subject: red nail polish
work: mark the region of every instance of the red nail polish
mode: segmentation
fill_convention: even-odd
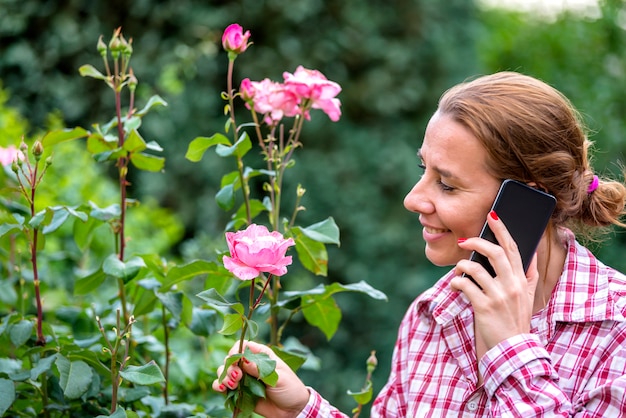
[[[489,214],[491,218],[497,221],[498,219],[499,221],[499,218],[495,211],[493,209]]]
[[[458,238],[457,242],[460,244],[466,241],[468,239],[466,238]]]
[[[242,359],[245,364],[249,364],[250,363],[249,359],[248,361],[245,357],[243,358]]]
[[[234,379],[238,377],[238,372],[235,370],[234,369],[231,373],[232,378]]]
[[[226,387],[225,388],[224,384],[220,384],[218,388],[219,388],[220,391],[225,391]]]

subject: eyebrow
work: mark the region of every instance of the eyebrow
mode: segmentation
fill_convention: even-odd
[[[453,179],[457,179],[458,177],[448,170],[441,168],[434,166],[436,167],[431,167],[431,169],[438,173],[441,177],[449,178]],[[417,157],[421,160],[423,161],[421,150],[421,147],[417,152]]]

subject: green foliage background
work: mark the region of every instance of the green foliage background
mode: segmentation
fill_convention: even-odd
[[[134,233],[137,246],[159,243],[157,251],[182,260],[205,255],[215,238],[221,236],[227,220],[213,200],[224,168],[220,159],[207,157],[198,165],[183,158],[192,138],[223,129],[223,104],[219,93],[225,89],[226,54],[220,49],[221,30],[234,21],[251,31],[254,45],[237,60],[237,77],[281,79],[283,71],[293,72],[298,64],[317,69],[342,86],[342,119],[336,124],[317,114],[303,132],[304,152],[300,152],[286,188],[302,183],[306,190],[302,223],[311,223],[332,215],[341,229],[341,248],[330,248],[329,281],[349,283],[365,280],[388,295],[388,304],[352,295],[338,297],[344,314],[339,331],[329,343],[319,331],[294,326],[288,332],[301,338],[322,361],[321,371],[303,371],[303,379],[347,412],[354,405],[344,392],[360,388],[370,350],[377,350],[380,363],[374,377],[375,392],[381,389],[387,375],[397,326],[408,304],[445,271],[432,267],[424,257],[418,218],[404,210],[401,199],[418,177],[415,152],[441,92],[469,76],[501,70],[517,70],[545,80],[567,94],[591,126],[598,152],[594,155],[597,172],[619,174],[625,152],[626,70],[622,2],[614,0],[603,2],[599,17],[586,18],[565,14],[551,22],[508,11],[485,10],[466,0],[264,0],[218,1],[176,0],[160,1],[0,0],[0,81],[8,95],[0,123],[0,146],[19,142],[18,132],[34,137],[43,130],[59,124],[87,126],[112,114],[111,92],[93,80],[77,76],[80,64],[100,64],[95,45],[101,33],[106,39],[120,25],[126,37],[132,37],[135,51],[132,64],[140,81],[138,102],[144,102],[151,94],[160,94],[170,105],[146,117],[142,129],[166,149],[166,171],[160,174],[142,174],[133,178],[132,196],[144,202],[144,220],[161,221],[161,235],[147,227]],[[624,235],[615,235],[596,249],[607,263],[626,271]],[[73,182],[85,166],[69,155],[62,166],[67,172],[66,189],[87,199],[93,191]],[[178,379],[192,391],[209,386],[211,378],[190,370],[181,370]],[[57,292],[71,291],[71,283],[57,283]],[[109,173],[94,173],[99,179]]]

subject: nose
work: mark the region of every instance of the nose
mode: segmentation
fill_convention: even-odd
[[[422,214],[428,214],[434,212],[434,206],[430,197],[429,199],[424,180],[423,178],[418,181],[404,198],[404,205],[407,210]]]

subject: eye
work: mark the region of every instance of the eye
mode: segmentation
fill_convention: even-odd
[[[440,180],[437,180],[437,182],[442,191],[447,192],[451,192],[455,190],[455,188],[446,184]]]

